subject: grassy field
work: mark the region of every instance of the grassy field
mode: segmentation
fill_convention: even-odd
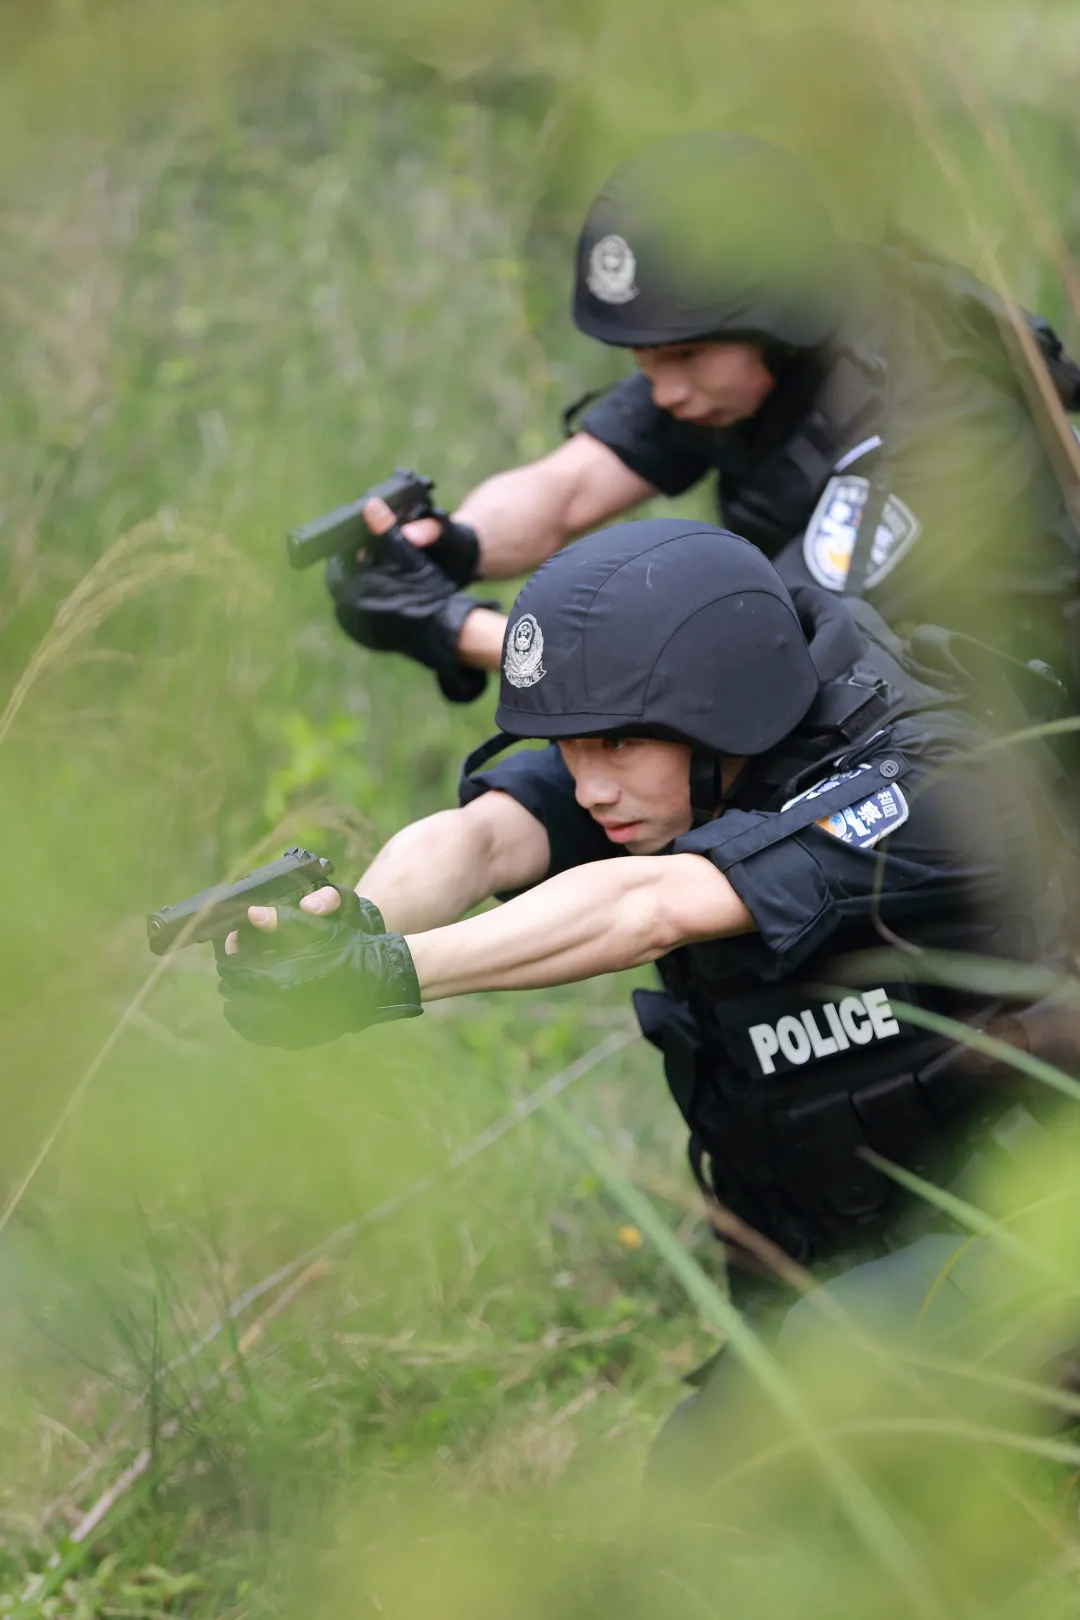
[[[637,1478],[652,1433],[727,1324],[720,1267],[683,1163],[682,1137],[652,1053],[633,1038],[626,981],[508,999],[472,998],[352,1042],[297,1056],[242,1048],[223,1024],[205,947],[154,970],[142,937],[145,912],[303,840],[352,873],[399,824],[451,801],[461,756],[489,730],[493,700],[451,711],[418,669],[365,656],[334,632],[319,579],[286,570],[282,533],[404,462],[431,472],[449,503],[482,476],[553,445],[562,405],[622,365],[569,331],[566,264],[581,208],[611,162],[653,134],[697,124],[733,123],[784,139],[811,159],[850,228],[873,235],[891,197],[904,220],[975,264],[987,253],[1025,301],[1072,320],[1055,253],[1080,234],[1070,102],[1079,40],[1068,8],[987,6],[935,18],[880,6],[679,8],[406,4],[391,16],[329,0],[323,5],[12,4],[2,18],[0,130],[0,828],[7,875],[0,977],[0,1616],[536,1615],[724,1612],[1055,1619],[1076,1608],[1075,1454],[1055,1426],[1031,1439],[996,1378],[1036,1364],[990,1299],[978,1342],[924,1378],[851,1344],[783,1422],[762,1419],[715,1512],[642,1515]],[[985,1188],[987,1221],[1010,1215],[1002,1254],[1030,1258],[1033,1337],[1058,1332],[1080,1276],[1070,1198],[1076,1147],[1063,1139],[1012,1183]]]

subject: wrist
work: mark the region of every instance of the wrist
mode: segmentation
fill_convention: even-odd
[[[457,637],[456,649],[458,660],[464,665],[497,673],[501,667],[502,649],[507,621],[502,614],[478,604],[462,619]]]
[[[459,587],[469,585],[480,577],[482,570],[481,550],[478,533],[472,525],[437,508],[434,514],[440,525],[439,535],[427,548],[429,558]]]
[[[403,936],[405,945],[408,950],[416,979],[420,1002],[426,1003],[446,998],[460,993],[451,965],[454,953],[452,949],[448,953],[445,939],[446,927],[438,927],[420,932]]]
[[[378,971],[373,987],[376,993],[372,996],[366,983],[368,963],[365,958],[359,978],[363,989],[368,991],[368,1005],[364,1007],[362,995],[360,1005],[360,1018],[354,1027],[361,1029],[374,1024],[418,1016],[423,1012],[421,987],[408,941],[401,934],[389,933],[378,937],[377,956]]]

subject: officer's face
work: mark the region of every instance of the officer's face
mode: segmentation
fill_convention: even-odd
[[[575,783],[577,801],[604,829],[608,838],[634,854],[655,854],[692,826],[689,783],[691,748],[686,744],[650,739],[581,739],[562,740],[558,747]]]
[[[723,428],[755,415],[775,385],[775,378],[766,368],[759,345],[739,342],[697,342],[634,349],[636,362],[650,384],[654,403],[675,417],[702,426]]]

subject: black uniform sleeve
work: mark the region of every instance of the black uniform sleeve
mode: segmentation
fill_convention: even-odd
[[[1037,834],[1029,807],[1016,784],[992,777],[984,765],[958,764],[940,776],[922,766],[905,769],[900,779],[908,816],[885,840],[869,848],[848,843],[814,823],[732,864],[724,861],[724,848],[734,837],[782,816],[783,812],[728,811],[711,826],[675,843],[711,858],[723,871],[752,916],[770,957],[761,976],[781,980],[835,936],[838,950],[872,941],[877,918],[894,934],[932,945],[935,920],[948,932],[949,948],[980,954],[1007,954],[1025,934],[1040,884]]]
[[[670,497],[681,494],[706,475],[712,465],[706,443],[708,435],[701,429],[678,421],[653,403],[648,381],[639,373],[617,384],[585,413],[578,427],[611,449],[629,468]]]
[[[551,853],[548,877],[577,866],[625,853],[609,841],[599,826],[576,801],[573,781],[555,744],[540,749],[527,749],[502,759],[490,768],[466,779],[460,797],[463,804],[491,789],[504,792],[521,804],[544,828],[548,836]]]

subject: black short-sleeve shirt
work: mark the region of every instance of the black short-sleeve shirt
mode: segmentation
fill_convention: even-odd
[[[724,449],[723,433],[681,422],[653,403],[649,382],[639,373],[620,382],[587,410],[580,424],[582,430],[615,452],[628,468],[657,487],[663,494],[674,497],[686,491],[718,465]]]
[[[549,839],[550,859],[547,878],[580,865],[627,853],[609,841],[601,828],[575,800],[573,780],[554,743],[541,748],[524,748],[501,759],[497,764],[463,781],[461,799],[464,804],[493,788],[504,792],[521,804],[544,827]]]

